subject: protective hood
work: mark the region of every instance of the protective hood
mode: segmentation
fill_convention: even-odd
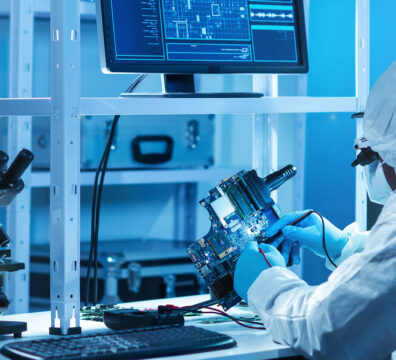
[[[370,200],[373,202],[384,205],[393,192],[385,176],[383,168],[381,162],[377,160],[363,168],[365,176],[367,190]]]
[[[385,73],[382,74],[373,87],[369,95],[365,112],[363,123],[363,131],[368,144],[374,151],[379,153],[384,162],[390,166],[396,168],[396,62],[394,62]]]

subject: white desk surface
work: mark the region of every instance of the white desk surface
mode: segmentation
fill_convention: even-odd
[[[233,348],[228,349],[202,353],[161,358],[162,360],[177,359],[189,360],[206,359],[236,359],[240,360],[265,359],[273,359],[299,355],[289,347],[274,343],[269,336],[266,331],[245,328],[231,322],[212,324],[202,324],[201,322],[203,317],[186,318],[186,324],[191,325],[204,327],[211,330],[226,334],[234,338],[237,342],[237,346]],[[19,321],[26,321],[28,325],[28,331],[23,333],[22,340],[27,340],[36,339],[42,337],[48,337],[48,329],[50,325],[50,311],[34,313],[3,316],[0,320]],[[179,306],[195,304],[209,299],[208,295],[201,295],[196,296],[168,299],[153,300],[123,304],[127,307],[132,306],[138,308],[155,308],[159,305],[172,304]],[[106,329],[105,324],[91,321],[81,321],[81,326],[84,334],[85,333]],[[250,311],[246,308],[234,308],[229,311],[230,314],[239,315],[245,314]],[[11,335],[9,336],[0,336],[0,347],[10,341],[15,341]],[[0,359],[7,359],[7,358],[0,354]]]

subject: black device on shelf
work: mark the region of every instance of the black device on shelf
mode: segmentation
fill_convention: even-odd
[[[39,360],[59,358],[71,360],[84,359],[88,360],[115,359],[137,359],[187,354],[229,348],[236,345],[235,340],[226,335],[192,326],[163,326],[155,328],[115,331],[104,331],[81,335],[57,338],[52,338],[28,341],[21,341],[9,343],[2,347],[1,353],[13,359],[32,359]]]
[[[114,330],[121,330],[137,328],[143,328],[167,325],[184,325],[184,319],[183,315],[176,313],[160,313],[156,310],[142,311],[135,309],[119,309],[121,310],[104,311],[104,322],[107,327]]]
[[[21,177],[33,160],[35,156],[28,150],[24,149],[20,151],[15,159],[7,169],[5,169],[7,163],[9,159],[8,155],[4,152],[0,150],[0,207],[9,206],[14,199],[24,188],[24,183]],[[9,249],[10,239],[0,223],[0,314],[3,314],[7,309],[9,305],[9,301],[3,291],[5,273],[21,270],[25,268],[25,264],[11,260],[11,250]],[[14,337],[20,337],[23,331],[27,331],[27,326],[26,322],[5,321],[0,321],[0,335],[14,334]]]
[[[259,97],[261,93],[228,93],[196,94],[193,74],[262,73],[306,73],[308,69],[308,59],[303,0],[223,0],[214,2],[207,0],[190,0],[187,5],[183,0],[151,0],[146,2],[114,0],[99,0],[97,4],[97,18],[102,71],[106,73],[163,73],[163,93],[159,96],[190,97]]]

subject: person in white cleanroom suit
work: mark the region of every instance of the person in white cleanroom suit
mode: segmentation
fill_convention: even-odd
[[[336,268],[327,260],[327,266],[334,270],[326,282],[318,286],[310,286],[285,267],[285,260],[275,247],[264,244],[258,246],[267,254],[269,266],[255,243],[249,243],[238,261],[234,277],[234,286],[239,295],[248,301],[250,308],[259,315],[274,341],[292,346],[305,357],[317,359],[389,359],[396,348],[396,153],[396,61],[378,80],[370,93],[363,121],[364,138],[356,142],[358,147],[369,147],[378,157],[364,168],[368,193],[372,201],[384,204],[381,214],[370,232],[360,233],[354,223],[341,231],[325,219],[325,238],[329,256],[338,267]],[[312,214],[295,226],[288,226],[290,222],[299,217],[303,212],[285,215],[266,232],[269,237],[281,229],[282,235],[276,246],[281,242],[290,249],[290,244],[302,246],[327,259],[322,242],[322,223],[318,215]]]

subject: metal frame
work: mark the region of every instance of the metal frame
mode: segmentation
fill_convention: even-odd
[[[123,115],[144,114],[210,113],[219,114],[230,114],[255,113],[259,114],[325,112],[352,112],[363,109],[368,95],[369,85],[369,0],[357,0],[356,15],[356,72],[357,76],[356,97],[347,98],[271,97],[259,99],[149,99],[88,98],[80,100],[80,34],[79,25],[80,17],[78,0],[51,0],[52,74],[52,99],[0,99],[0,116],[6,115],[17,116],[52,115],[52,142],[51,201],[51,294],[52,326],[60,326],[62,334],[66,334],[70,328],[79,325],[79,187],[79,115],[112,115],[116,113]],[[357,184],[356,216],[361,226],[365,227],[365,193],[362,181],[358,173]],[[262,147],[257,144],[254,163],[269,166],[258,153]],[[263,139],[264,129],[257,118],[256,126],[263,128],[256,134]],[[39,0],[34,0],[35,5],[43,3]],[[359,124],[358,135],[362,131]]]
[[[29,309],[29,290],[30,234],[30,220],[31,200],[30,181],[31,173],[29,168],[24,175],[25,189],[13,202],[7,209],[7,231],[12,240],[11,245],[12,256],[16,261],[25,263],[25,269],[17,272],[7,274],[6,293],[10,300],[9,312],[14,313],[26,313]],[[10,64],[9,97],[23,97],[27,98],[32,96],[33,27],[33,0],[10,0]],[[20,117],[12,116],[8,118],[8,152],[10,159],[14,159],[18,152],[23,148],[31,149],[31,117],[27,116]]]
[[[278,143],[277,139],[278,121],[278,116],[275,114],[257,114],[253,116],[253,140],[252,167],[257,170],[257,172],[260,177],[264,177],[278,168]],[[262,92],[266,96],[276,98],[278,95],[278,75],[253,75],[253,91]],[[264,151],[264,149],[268,149],[271,151]],[[277,197],[275,193],[273,197]]]
[[[209,182],[214,179],[225,178],[233,175],[239,171],[239,168],[219,168],[215,169],[195,169],[173,170],[139,170],[113,171],[106,173],[104,185],[119,185],[154,184],[174,183],[175,184],[205,182]],[[31,187],[33,188],[48,187],[50,182],[50,172],[33,172],[31,176]],[[92,172],[82,172],[80,176],[80,186],[92,186],[95,174]]]
[[[50,18],[50,0],[33,0],[34,16],[37,18]],[[83,1],[80,6],[81,14],[81,19],[94,20],[96,19],[95,3],[91,2],[87,2]],[[12,0],[2,0],[0,3],[0,16],[8,17],[10,10],[10,4]]]
[[[174,240],[183,242],[186,241],[191,241],[195,240],[196,232],[196,221],[195,221],[197,205],[197,183],[196,182],[192,183],[186,183],[176,184],[175,199],[175,210],[174,233]]]
[[[231,98],[185,99],[154,97],[142,97],[135,98],[81,98],[81,115],[112,115],[116,113],[120,115],[150,115],[203,114],[250,114],[254,113],[267,114],[319,113],[332,112],[353,112],[357,110],[358,99],[354,97],[301,97],[291,96],[230,99]],[[51,116],[51,98],[36,98],[34,99],[0,99],[0,116],[16,115]]]
[[[359,112],[363,112],[368,98],[370,87],[370,0],[356,0],[356,72],[356,96],[358,100],[357,108]],[[367,193],[365,184],[363,168],[359,165],[356,169],[356,207],[355,214],[357,222],[361,231],[365,231],[367,228]],[[362,136],[363,130],[362,126],[363,122],[361,118],[357,122],[357,137]]]
[[[295,209],[303,209],[304,205],[304,195],[305,173],[305,155],[306,133],[306,114],[297,114],[295,122],[295,136],[296,140],[294,145],[295,157],[295,164],[299,172],[299,176],[295,179],[294,186],[294,198],[293,205]],[[302,97],[307,96],[308,84],[307,74],[298,77],[297,82],[297,95]],[[309,24],[310,4],[310,0],[304,0],[304,7],[306,24]],[[306,34],[308,44],[309,42],[309,29],[307,25]]]
[[[51,333],[69,334],[80,327],[80,167],[80,93],[81,89],[80,68],[80,25],[79,0],[51,0],[51,73],[52,81],[51,85],[52,103],[51,137],[50,222],[51,231],[50,240],[50,254],[51,320]]]

